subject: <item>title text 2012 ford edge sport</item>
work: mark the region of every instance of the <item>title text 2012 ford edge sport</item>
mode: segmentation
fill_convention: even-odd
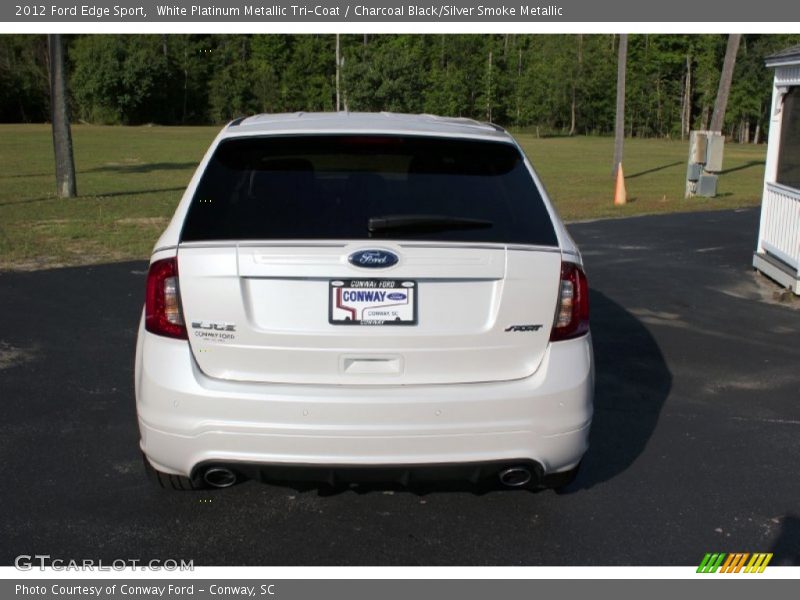
[[[470,120],[420,115],[339,113],[254,116],[234,121],[222,130],[204,157],[151,257],[136,353],[135,384],[141,444],[148,470],[162,486],[178,489],[227,486],[246,478],[332,482],[375,478],[404,483],[454,477],[526,488],[563,485],[573,476],[587,448],[593,401],[593,360],[588,321],[588,289],[579,252],[555,212],[535,172],[514,139],[499,127]]]

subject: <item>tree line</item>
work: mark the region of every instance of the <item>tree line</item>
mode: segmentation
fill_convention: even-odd
[[[259,112],[328,111],[341,107],[353,111],[390,111],[470,117],[548,135],[602,135],[614,132],[618,45],[620,36],[607,34],[345,35],[336,35],[82,35],[64,36],[70,112],[73,122],[112,124],[209,124]],[[628,35],[625,129],[626,136],[684,138],[691,129],[708,129],[728,38],[720,34],[698,35]],[[772,73],[763,66],[765,56],[800,42],[800,34],[742,35],[723,132],[739,142],[763,142],[770,102]],[[0,35],[0,122],[41,122],[50,120],[49,63],[46,35]]]

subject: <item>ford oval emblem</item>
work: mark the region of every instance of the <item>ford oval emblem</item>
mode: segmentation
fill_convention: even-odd
[[[389,251],[378,249],[365,249],[353,253],[349,255],[348,260],[354,266],[366,268],[385,268],[393,266],[399,261],[399,257],[395,254]]]

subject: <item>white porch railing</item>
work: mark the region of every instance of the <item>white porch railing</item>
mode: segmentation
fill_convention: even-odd
[[[800,190],[774,183],[766,183],[762,206],[762,220],[761,247],[765,250],[796,270],[800,272]]]

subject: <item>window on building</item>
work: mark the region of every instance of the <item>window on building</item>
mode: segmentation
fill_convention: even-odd
[[[800,190],[800,87],[794,86],[784,97],[783,102],[781,131],[776,182]]]

